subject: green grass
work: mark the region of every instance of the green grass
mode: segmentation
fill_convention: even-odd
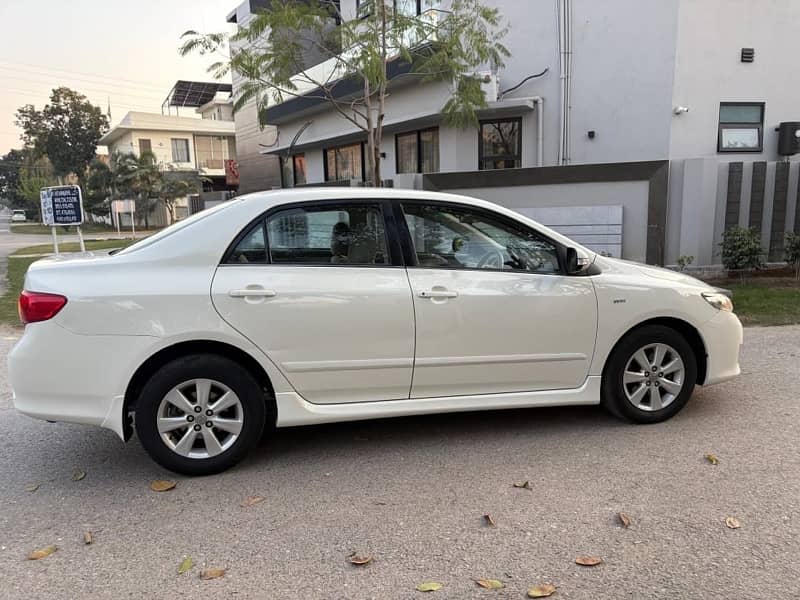
[[[38,223],[12,223],[10,227],[11,233],[51,235],[51,227]],[[117,233],[114,227],[98,223],[86,223],[81,226],[82,233]],[[61,226],[57,228],[57,234],[72,234],[76,233],[76,227],[72,226],[65,227]]]
[[[52,245],[37,245],[23,248],[12,254],[8,259],[7,282],[6,293],[0,297],[0,323],[11,325],[20,325],[17,309],[17,300],[24,283],[24,277],[28,267],[41,257],[19,257],[23,255],[52,252]],[[132,244],[134,240],[102,240],[98,241],[86,241],[86,250],[99,250],[125,247]],[[78,243],[66,243],[60,245],[60,250],[65,252],[78,251],[79,247]]]
[[[751,282],[729,284],[724,286],[733,292],[734,311],[739,317],[744,325],[772,326],[779,325],[800,324],[800,283],[789,280],[781,281],[781,285],[775,285],[775,281],[765,285],[755,280]]]

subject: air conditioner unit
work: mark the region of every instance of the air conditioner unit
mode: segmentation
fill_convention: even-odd
[[[382,186],[386,188],[394,188],[394,180],[392,179],[384,179],[382,182]]]
[[[481,88],[483,91],[487,102],[496,102],[499,98],[499,79],[496,73],[489,71],[481,71],[476,74],[481,83]]]

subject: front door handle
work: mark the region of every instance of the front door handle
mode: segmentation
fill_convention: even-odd
[[[459,296],[457,291],[435,289],[429,290],[423,290],[418,293],[419,297],[424,298],[455,298]]]
[[[245,289],[234,289],[229,291],[229,296],[233,298],[259,298],[274,297],[278,294],[274,290],[270,290],[261,288],[247,288]]]

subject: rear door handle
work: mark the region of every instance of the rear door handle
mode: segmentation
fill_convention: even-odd
[[[426,298],[454,298],[458,297],[458,291],[440,290],[423,290],[418,293],[419,297]]]
[[[256,289],[251,288],[249,289],[234,289],[229,291],[229,296],[233,298],[257,298],[274,297],[278,294],[275,291],[271,290],[255,288]]]

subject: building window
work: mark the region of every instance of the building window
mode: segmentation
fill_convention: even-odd
[[[484,170],[517,168],[521,167],[521,157],[522,151],[521,136],[522,122],[521,118],[488,121],[481,121],[479,139],[479,169]]]
[[[434,173],[439,171],[439,132],[438,127],[424,130],[395,135],[396,149],[396,170],[397,174],[408,173]]]
[[[394,10],[395,12],[407,17],[419,16],[422,12],[422,5],[425,0],[394,0]]]
[[[173,138],[171,140],[172,161],[177,162],[186,163],[190,162],[189,155],[189,139]]]
[[[152,153],[152,145],[150,139],[140,138],[138,144],[139,142],[139,152],[140,156],[146,153]]]
[[[324,152],[325,181],[335,181],[355,179],[364,181],[364,143],[359,143],[350,145],[336,148],[325,149]]]
[[[720,104],[718,139],[718,152],[761,152],[763,148],[763,132],[765,103],[751,103],[725,102]]]
[[[372,14],[374,6],[374,0],[356,0],[356,12],[357,18],[362,19],[369,17]]]

